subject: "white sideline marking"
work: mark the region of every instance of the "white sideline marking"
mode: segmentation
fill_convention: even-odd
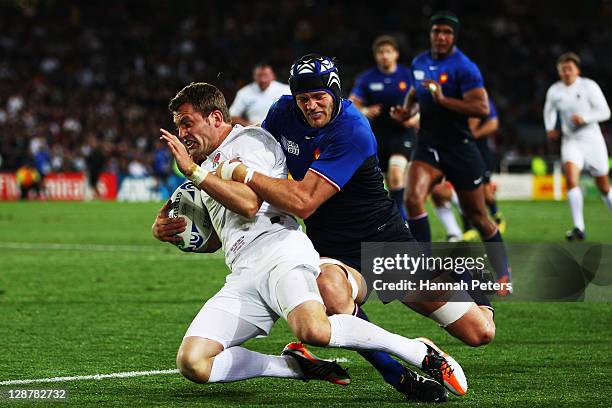
[[[55,243],[35,243],[13,242],[4,242],[0,241],[0,249],[33,250],[57,250],[78,251],[101,252],[145,252],[163,255],[164,260],[169,256],[182,256],[181,260],[193,260],[202,261],[204,256],[205,258],[223,259],[223,252],[219,251],[213,254],[195,254],[183,253],[178,250],[174,250],[166,251],[158,246],[132,245],[117,245],[95,244],[77,244]],[[185,254],[189,257],[184,257]],[[148,259],[151,260],[158,260],[156,259]],[[167,248],[171,248],[169,245]]]
[[[155,251],[159,251],[159,248],[141,245],[116,245],[94,244],[73,244],[51,243],[34,243],[12,242],[0,242],[0,248],[7,249],[57,250],[76,250],[91,251],[114,252],[118,251],[129,252],[141,252],[145,251],[150,252]]]
[[[116,378],[126,378],[147,376],[171,374],[177,374],[179,369],[169,369],[167,370],[137,371],[123,372],[107,374],[100,374],[80,376],[55,377],[35,379],[30,379],[10,380],[0,381],[0,386],[7,385],[18,385],[38,383],[65,382],[74,381],[97,380]],[[338,363],[345,363],[349,362],[349,359],[343,357],[341,358],[333,358],[330,360],[334,360]]]
[[[167,370],[139,371],[124,372],[107,374],[100,374],[81,376],[55,377],[48,378],[13,380],[0,381],[0,385],[16,385],[38,383],[63,382],[73,381],[94,380],[99,380],[111,378],[125,378],[147,376],[179,373],[177,369],[169,369]]]

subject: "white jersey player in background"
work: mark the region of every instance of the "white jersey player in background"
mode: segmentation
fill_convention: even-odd
[[[585,226],[583,212],[583,197],[579,185],[580,174],[583,168],[587,169],[593,177],[605,203],[612,212],[612,194],[608,177],[609,167],[607,147],[598,123],[610,119],[610,109],[600,88],[595,81],[580,76],[580,58],[574,53],[565,53],[557,60],[557,69],[561,80],[555,83],[548,89],[544,109],[544,121],[548,137],[554,139],[559,137],[559,131],[555,129],[558,113],[561,124],[561,158],[564,172],[567,182],[567,194],[573,220],[574,228],[567,232],[566,238],[571,241],[585,239]]]
[[[381,350],[392,354],[430,374],[455,394],[463,395],[468,387],[461,367],[427,339],[407,339],[351,315],[327,315],[316,282],[319,272],[319,256],[312,244],[293,217],[262,201],[247,184],[223,180],[212,172],[220,162],[237,158],[256,171],[278,178],[287,176],[285,157],[280,146],[266,130],[258,127],[231,126],[223,94],[214,86],[204,83],[192,83],[178,93],[169,104],[181,139],[162,129],[161,136],[176,159],[178,167],[202,192],[202,197],[222,246],[230,273],[220,291],[206,302],[189,327],[178,352],[177,364],[181,373],[194,382],[227,382],[262,376],[304,379],[317,378],[340,384],[351,382],[348,374],[335,363],[316,358],[300,343],[290,343],[281,356],[265,355],[239,347],[242,343],[259,335],[267,335],[277,319],[282,316],[298,339],[311,345],[362,350]],[[163,207],[153,226],[153,234],[158,239],[168,241],[181,229],[174,219],[167,218]]]
[[[253,82],[245,86],[238,91],[232,104],[229,109],[233,124],[239,124],[244,126],[256,124],[260,124],[265,119],[269,109],[273,103],[283,95],[287,95],[291,94],[290,90],[288,85],[275,80],[275,74],[272,67],[266,63],[258,63],[253,70]]]

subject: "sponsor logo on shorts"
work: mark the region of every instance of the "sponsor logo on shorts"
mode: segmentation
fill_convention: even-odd
[[[238,251],[243,247],[245,243],[244,240],[244,236],[241,236],[232,246],[229,251],[230,253],[234,253]]]

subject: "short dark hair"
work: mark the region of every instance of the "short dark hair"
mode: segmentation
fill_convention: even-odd
[[[378,48],[384,45],[389,45],[393,47],[396,51],[400,51],[396,40],[393,36],[389,35],[382,35],[378,37],[377,37],[372,44],[372,50],[374,54],[377,52]]]
[[[216,110],[221,111],[225,122],[230,123],[231,119],[224,95],[218,88],[211,84],[202,82],[192,82],[177,93],[171,100],[168,106],[169,111],[173,113],[178,112],[180,106],[186,103],[192,104],[195,111],[200,112],[203,116],[207,116],[212,112]]]
[[[557,65],[567,62],[572,62],[578,67],[580,66],[580,62],[581,62],[580,58],[576,53],[572,52],[566,52],[559,56],[557,60]]]
[[[255,64],[253,70],[257,69],[270,68],[273,72],[274,70],[271,64],[267,61],[259,61],[259,62]]]

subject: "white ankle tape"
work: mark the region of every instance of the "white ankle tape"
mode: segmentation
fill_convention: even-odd
[[[403,170],[407,167],[408,163],[408,160],[403,156],[397,155],[393,155],[389,160],[388,165],[389,163],[389,167],[397,167]]]

